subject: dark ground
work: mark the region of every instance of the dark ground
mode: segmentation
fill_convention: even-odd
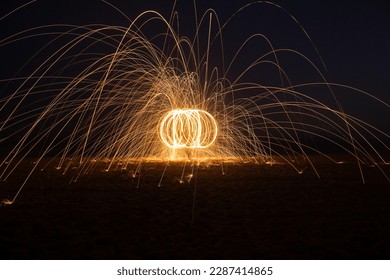
[[[63,175],[52,166],[34,175],[25,187],[15,204],[0,208],[0,259],[390,259],[390,184],[377,168],[364,167],[367,183],[363,185],[356,164],[335,165],[317,161],[316,165],[322,177],[318,179],[309,168],[301,176],[285,165],[226,165],[226,175],[222,175],[220,166],[199,167],[191,183],[180,184],[175,178],[181,176],[182,164],[174,164],[168,167],[162,187],[156,187],[164,166],[160,164],[146,164],[141,174],[140,188],[136,188],[138,180],[129,178],[128,171],[99,172],[104,168],[102,163],[97,163],[95,171],[90,175],[81,176],[76,183],[68,184],[72,174]],[[32,160],[25,160],[22,166],[9,181],[0,183],[0,199],[11,198],[17,189],[17,181],[21,180]],[[382,166],[389,175],[389,166]]]

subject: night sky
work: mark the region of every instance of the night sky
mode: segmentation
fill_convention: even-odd
[[[308,33],[327,66],[327,73],[322,67],[317,55],[310,43],[294,22],[282,11],[270,5],[255,5],[234,19],[225,36],[225,45],[228,54],[249,35],[258,32],[267,36],[276,47],[288,47],[304,53],[320,68],[330,82],[335,82],[353,86],[366,91],[389,103],[390,90],[390,11],[385,1],[305,1],[273,1],[291,13]],[[102,2],[89,0],[90,1],[38,1],[4,19],[0,23],[2,38],[28,28],[44,24],[63,23],[81,24],[98,23],[127,26],[128,22],[123,16]],[[1,78],[11,78],[18,68],[38,49],[40,42],[32,40],[1,48]],[[374,105],[367,107],[365,101],[347,100],[347,106],[353,114],[358,114],[362,118],[374,123],[384,130],[389,132],[389,110],[382,107],[377,111]],[[110,1],[131,19],[146,9],[154,9],[169,17],[173,1]],[[244,1],[198,0],[198,14],[203,13],[208,8],[214,8],[222,23],[239,8],[252,1]],[[181,27],[184,34],[193,28],[192,22],[193,8],[192,0],[179,0],[177,6],[180,16]],[[0,10],[2,16],[19,5],[18,1],[8,1],[2,4]],[[289,70],[292,76],[306,75],[298,66]],[[2,95],[7,94],[2,90]]]

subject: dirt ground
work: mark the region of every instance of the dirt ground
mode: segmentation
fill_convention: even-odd
[[[34,173],[13,205],[0,208],[0,259],[390,259],[390,184],[378,168],[363,166],[367,184],[362,183],[358,167],[355,163],[333,164],[317,160],[315,164],[321,176],[319,179],[307,164],[301,167],[306,171],[300,174],[287,165],[245,164],[206,165],[195,166],[192,181],[180,183],[181,174],[187,175],[191,173],[191,166],[187,165],[183,171],[183,163],[172,164],[166,168],[161,187],[157,186],[166,164],[156,163],[144,163],[139,177],[131,178],[129,170],[135,170],[135,166],[129,165],[126,171],[120,169],[104,172],[105,163],[95,163],[94,169],[70,184],[73,175],[77,174],[77,169],[71,169],[64,175],[51,164],[44,170]],[[34,164],[32,159],[25,161],[6,182],[0,182],[0,199],[12,198],[27,172]],[[383,170],[389,174],[389,166],[384,165]]]

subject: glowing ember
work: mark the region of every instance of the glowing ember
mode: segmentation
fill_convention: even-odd
[[[212,115],[204,110],[190,109],[177,109],[170,111],[164,115],[159,124],[159,135],[162,142],[167,146],[174,149],[181,148],[188,148],[192,149],[201,148],[206,148],[210,146],[215,142],[218,132],[217,123]]]

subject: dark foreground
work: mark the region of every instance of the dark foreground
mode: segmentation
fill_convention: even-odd
[[[301,176],[285,165],[226,165],[226,175],[221,175],[221,166],[196,167],[191,183],[180,184],[176,178],[181,176],[182,164],[169,166],[161,188],[157,184],[164,166],[160,164],[146,164],[141,171],[140,187],[136,189],[137,179],[130,179],[128,171],[99,172],[105,167],[99,166],[89,175],[84,175],[75,183],[69,184],[72,171],[63,176],[52,166],[34,175],[24,189],[15,204],[0,208],[0,259],[390,259],[390,184],[377,168],[364,167],[367,183],[362,184],[356,164],[337,165],[318,162],[317,167],[322,176],[319,180],[309,168]],[[23,167],[15,173],[15,178],[0,184],[0,199],[9,198],[16,192],[18,182],[31,162],[25,162]],[[389,166],[383,166],[388,175]],[[191,171],[187,166],[185,174]]]

